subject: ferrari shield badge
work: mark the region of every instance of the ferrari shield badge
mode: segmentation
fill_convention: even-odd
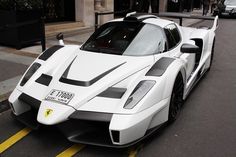
[[[44,116],[47,117],[52,114],[53,110],[51,109],[46,109],[45,112]]]

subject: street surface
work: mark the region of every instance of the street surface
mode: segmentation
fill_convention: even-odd
[[[72,155],[80,157],[123,157],[127,156],[150,157],[236,157],[236,64],[236,33],[235,29],[236,23],[236,19],[220,19],[219,26],[216,36],[215,54],[211,71],[205,75],[193,90],[183,106],[181,114],[175,123],[161,129],[149,138],[135,146],[130,148],[120,149],[98,147],[86,145],[74,144],[70,142],[58,131],[56,127],[44,127],[37,131],[29,129],[12,118],[9,110],[0,113],[0,156],[5,157],[11,157],[15,156],[20,157],[34,157],[65,156]],[[14,87],[17,81],[32,61],[34,56],[23,56],[15,53],[11,53],[7,56],[1,47],[0,49],[0,89],[6,88],[5,94],[9,93]],[[211,26],[212,22],[206,21],[197,25],[206,25]]]

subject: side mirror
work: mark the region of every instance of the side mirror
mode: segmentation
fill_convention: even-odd
[[[200,52],[200,48],[197,46],[196,45],[188,44],[187,45],[186,43],[182,45],[181,48],[181,52],[184,53],[199,53]]]

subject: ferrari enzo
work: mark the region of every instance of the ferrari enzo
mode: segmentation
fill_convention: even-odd
[[[212,28],[203,27],[199,28],[187,27],[181,26],[173,21],[162,19],[154,15],[146,14],[129,14],[124,18],[116,19],[105,24],[98,28],[82,46],[74,45],[64,45],[63,40],[60,38],[59,44],[48,49],[41,54],[31,65],[27,70],[10,96],[9,101],[14,117],[26,125],[36,129],[41,125],[56,125],[65,135],[70,141],[75,142],[95,145],[117,147],[124,147],[138,142],[152,133],[163,124],[170,123],[176,120],[180,112],[181,106],[191,90],[196,83],[211,67],[214,53],[215,31],[217,27],[218,17],[212,18],[214,20]]]

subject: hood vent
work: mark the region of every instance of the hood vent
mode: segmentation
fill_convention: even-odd
[[[90,86],[99,80],[113,71],[119,67],[126,63],[127,62],[124,62],[108,70],[101,74],[89,81],[84,81],[69,79],[68,80],[67,75],[70,69],[71,65],[68,67],[62,76],[59,81],[65,83],[78,86],[82,86],[86,87]]]

